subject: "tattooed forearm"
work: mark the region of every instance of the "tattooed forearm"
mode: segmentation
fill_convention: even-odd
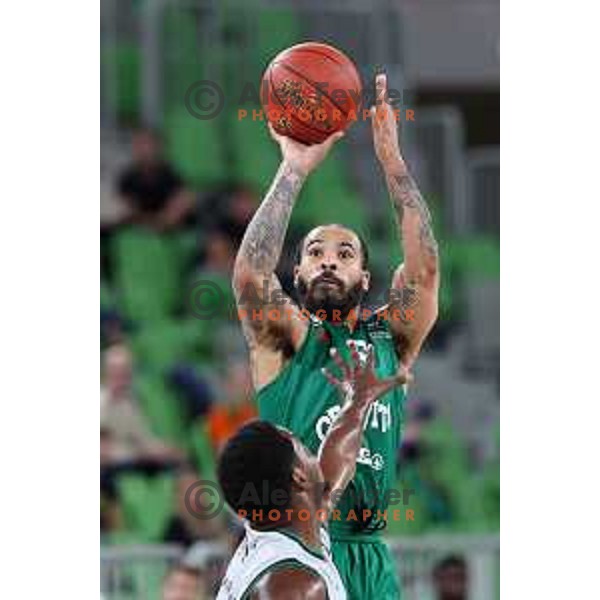
[[[256,272],[267,274],[274,272],[280,256],[293,206],[305,177],[284,161],[269,191],[247,228],[238,253],[238,258],[244,261],[249,268]]]
[[[403,240],[417,228],[420,249],[429,256],[437,258],[438,248],[433,231],[430,212],[412,177],[407,173],[388,175],[387,179],[390,192],[396,212],[400,234]]]

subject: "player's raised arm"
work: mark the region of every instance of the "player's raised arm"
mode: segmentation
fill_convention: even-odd
[[[390,322],[392,329],[398,337],[401,358],[408,366],[414,361],[423,341],[436,321],[438,308],[439,269],[438,246],[433,232],[430,212],[401,154],[398,138],[398,128],[394,113],[387,100],[387,79],[385,74],[379,74],[376,78],[377,104],[371,110],[374,143],[377,156],[384,172],[395,212],[404,256],[404,264],[398,267],[393,277],[392,289],[409,291],[389,303],[399,311],[390,311]]]
[[[281,253],[292,210],[305,179],[325,157],[332,146],[343,134],[334,134],[321,144],[306,146],[287,137],[278,135],[269,124],[270,133],[280,146],[283,159],[270,188],[247,228],[236,258],[233,274],[233,285],[244,328],[251,350],[262,347],[276,349],[291,344],[296,347],[307,327],[306,323],[289,316],[291,311],[297,310],[288,298],[283,305],[277,305],[282,315],[277,321],[264,317],[271,307],[273,292],[279,290],[277,295],[280,300],[283,296],[275,272]],[[265,282],[268,282],[269,298],[262,298]],[[263,310],[263,318],[258,318],[259,309]]]
[[[369,408],[373,401],[387,393],[394,387],[407,383],[412,377],[404,368],[396,376],[384,379],[377,379],[374,369],[374,350],[370,346],[364,366],[362,365],[355,345],[351,343],[352,360],[349,365],[344,362],[334,348],[331,355],[342,373],[340,378],[325,370],[324,374],[330,383],[336,387],[345,398],[344,404],[323,442],[319,452],[319,460],[324,479],[327,484],[326,507],[329,511],[354,475],[356,468],[356,460],[362,441],[364,425]]]

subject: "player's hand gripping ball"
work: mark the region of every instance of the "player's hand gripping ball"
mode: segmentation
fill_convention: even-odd
[[[267,68],[263,76],[261,95],[264,112],[276,132],[308,145],[321,143],[334,133],[345,130],[358,118],[361,102],[362,86],[359,74],[352,60],[340,51],[326,44],[310,42],[290,47],[275,57]]]

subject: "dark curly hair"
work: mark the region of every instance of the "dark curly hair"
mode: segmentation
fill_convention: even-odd
[[[220,455],[217,468],[217,476],[226,501],[234,511],[245,510],[248,518],[252,521],[252,510],[262,510],[264,517],[271,510],[283,511],[289,508],[292,485],[292,471],[296,461],[296,454],[291,438],[268,421],[256,420],[245,425],[228,441]]]

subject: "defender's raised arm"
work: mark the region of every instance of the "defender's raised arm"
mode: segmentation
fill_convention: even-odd
[[[340,379],[324,369],[324,374],[330,383],[336,387],[345,400],[340,412],[323,442],[319,452],[319,460],[324,479],[328,486],[327,509],[331,511],[336,496],[339,497],[349,482],[354,476],[356,469],[356,461],[363,437],[363,429],[370,405],[377,399],[395,387],[410,382],[411,376],[404,368],[395,376],[384,379],[377,379],[374,369],[374,350],[370,346],[364,366],[362,364],[354,343],[350,343],[352,359],[351,364],[346,364],[340,357],[336,350],[332,349],[332,356],[342,374]]]

